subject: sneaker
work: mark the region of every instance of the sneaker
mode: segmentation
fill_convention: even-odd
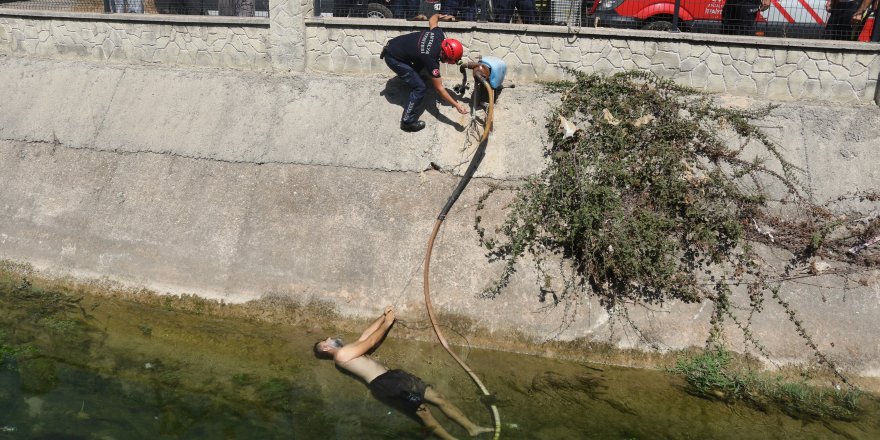
[[[425,123],[422,121],[417,121],[412,123],[407,123],[401,122],[400,126],[401,130],[408,132],[416,132],[421,130],[425,127]]]

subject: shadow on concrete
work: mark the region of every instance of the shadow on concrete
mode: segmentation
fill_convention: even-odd
[[[402,80],[395,76],[387,81],[384,89],[379,93],[390,103],[399,106],[402,113],[408,101],[410,91],[410,87]],[[431,84],[430,79],[422,78],[426,82],[427,90],[425,97],[422,104],[422,110],[433,116],[439,121],[453,127],[459,132],[463,132],[466,127],[450,119],[445,115],[440,112],[437,106],[439,97]],[[453,92],[449,91],[451,95],[455,96]],[[443,105],[449,105],[444,103]]]

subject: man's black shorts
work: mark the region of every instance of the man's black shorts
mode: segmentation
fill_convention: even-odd
[[[424,403],[425,399],[424,395],[427,387],[425,383],[417,377],[402,370],[395,369],[386,372],[372,380],[368,385],[372,393],[378,398],[390,404],[402,406],[404,410],[411,411],[415,411]]]

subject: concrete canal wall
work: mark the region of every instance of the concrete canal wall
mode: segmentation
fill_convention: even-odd
[[[408,91],[379,66],[375,55],[382,40],[417,26],[407,22],[312,18],[307,4],[275,2],[267,19],[108,16],[0,11],[0,259],[30,263],[50,275],[108,279],[170,293],[194,293],[237,303],[269,294],[328,302],[345,316],[367,316],[388,303],[397,305],[403,318],[423,319],[420,264],[433,220],[466,165],[475,143],[466,128],[467,120],[448,107],[428,100],[425,131],[413,134],[400,133],[396,124]],[[716,93],[732,105],[781,104],[763,124],[791,160],[806,170],[814,198],[825,201],[843,192],[880,187],[875,144],[880,135],[880,110],[874,102],[880,63],[875,46],[818,42],[770,42],[750,37],[722,42],[711,36],[613,33],[602,29],[585,29],[567,37],[562,29],[456,24],[448,26],[473,51],[507,58],[516,88],[504,90],[496,112],[496,129],[478,179],[458,203],[441,232],[431,267],[436,309],[498,336],[485,345],[503,348],[511,334],[536,340],[581,338],[628,347],[681,348],[704,343],[711,306],[668,304],[659,309],[634,309],[630,316],[645,331],[641,338],[622,330],[595,302],[580,302],[572,325],[560,328],[561,310],[539,302],[534,274],[525,266],[506,294],[490,302],[476,296],[501,268],[486,261],[472,226],[475,201],[489,183],[515,182],[541,169],[546,116],[556,98],[534,81],[561,77],[561,67],[607,72],[640,67]],[[852,373],[880,377],[880,273],[868,271],[852,284],[829,275],[783,290],[821,346]],[[781,311],[771,305],[754,323],[777,362],[811,360]]]

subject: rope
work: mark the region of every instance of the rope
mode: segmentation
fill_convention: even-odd
[[[489,108],[485,122],[483,134],[473,158],[466,172],[438,216],[433,228],[428,244],[424,261],[424,272],[423,279],[425,302],[428,314],[434,331],[443,347],[449,354],[465,371],[472,379],[480,389],[484,396],[492,397],[488,390],[473,370],[451,350],[447,341],[440,330],[440,326],[434,312],[430,294],[430,281],[429,272],[431,256],[435,240],[443,221],[451,208],[474,174],[485,152],[494,112],[494,91],[484,78],[479,78],[486,89],[489,97]],[[495,425],[495,433],[493,439],[498,440],[500,437],[501,425],[499,412],[495,403],[490,403]]]

